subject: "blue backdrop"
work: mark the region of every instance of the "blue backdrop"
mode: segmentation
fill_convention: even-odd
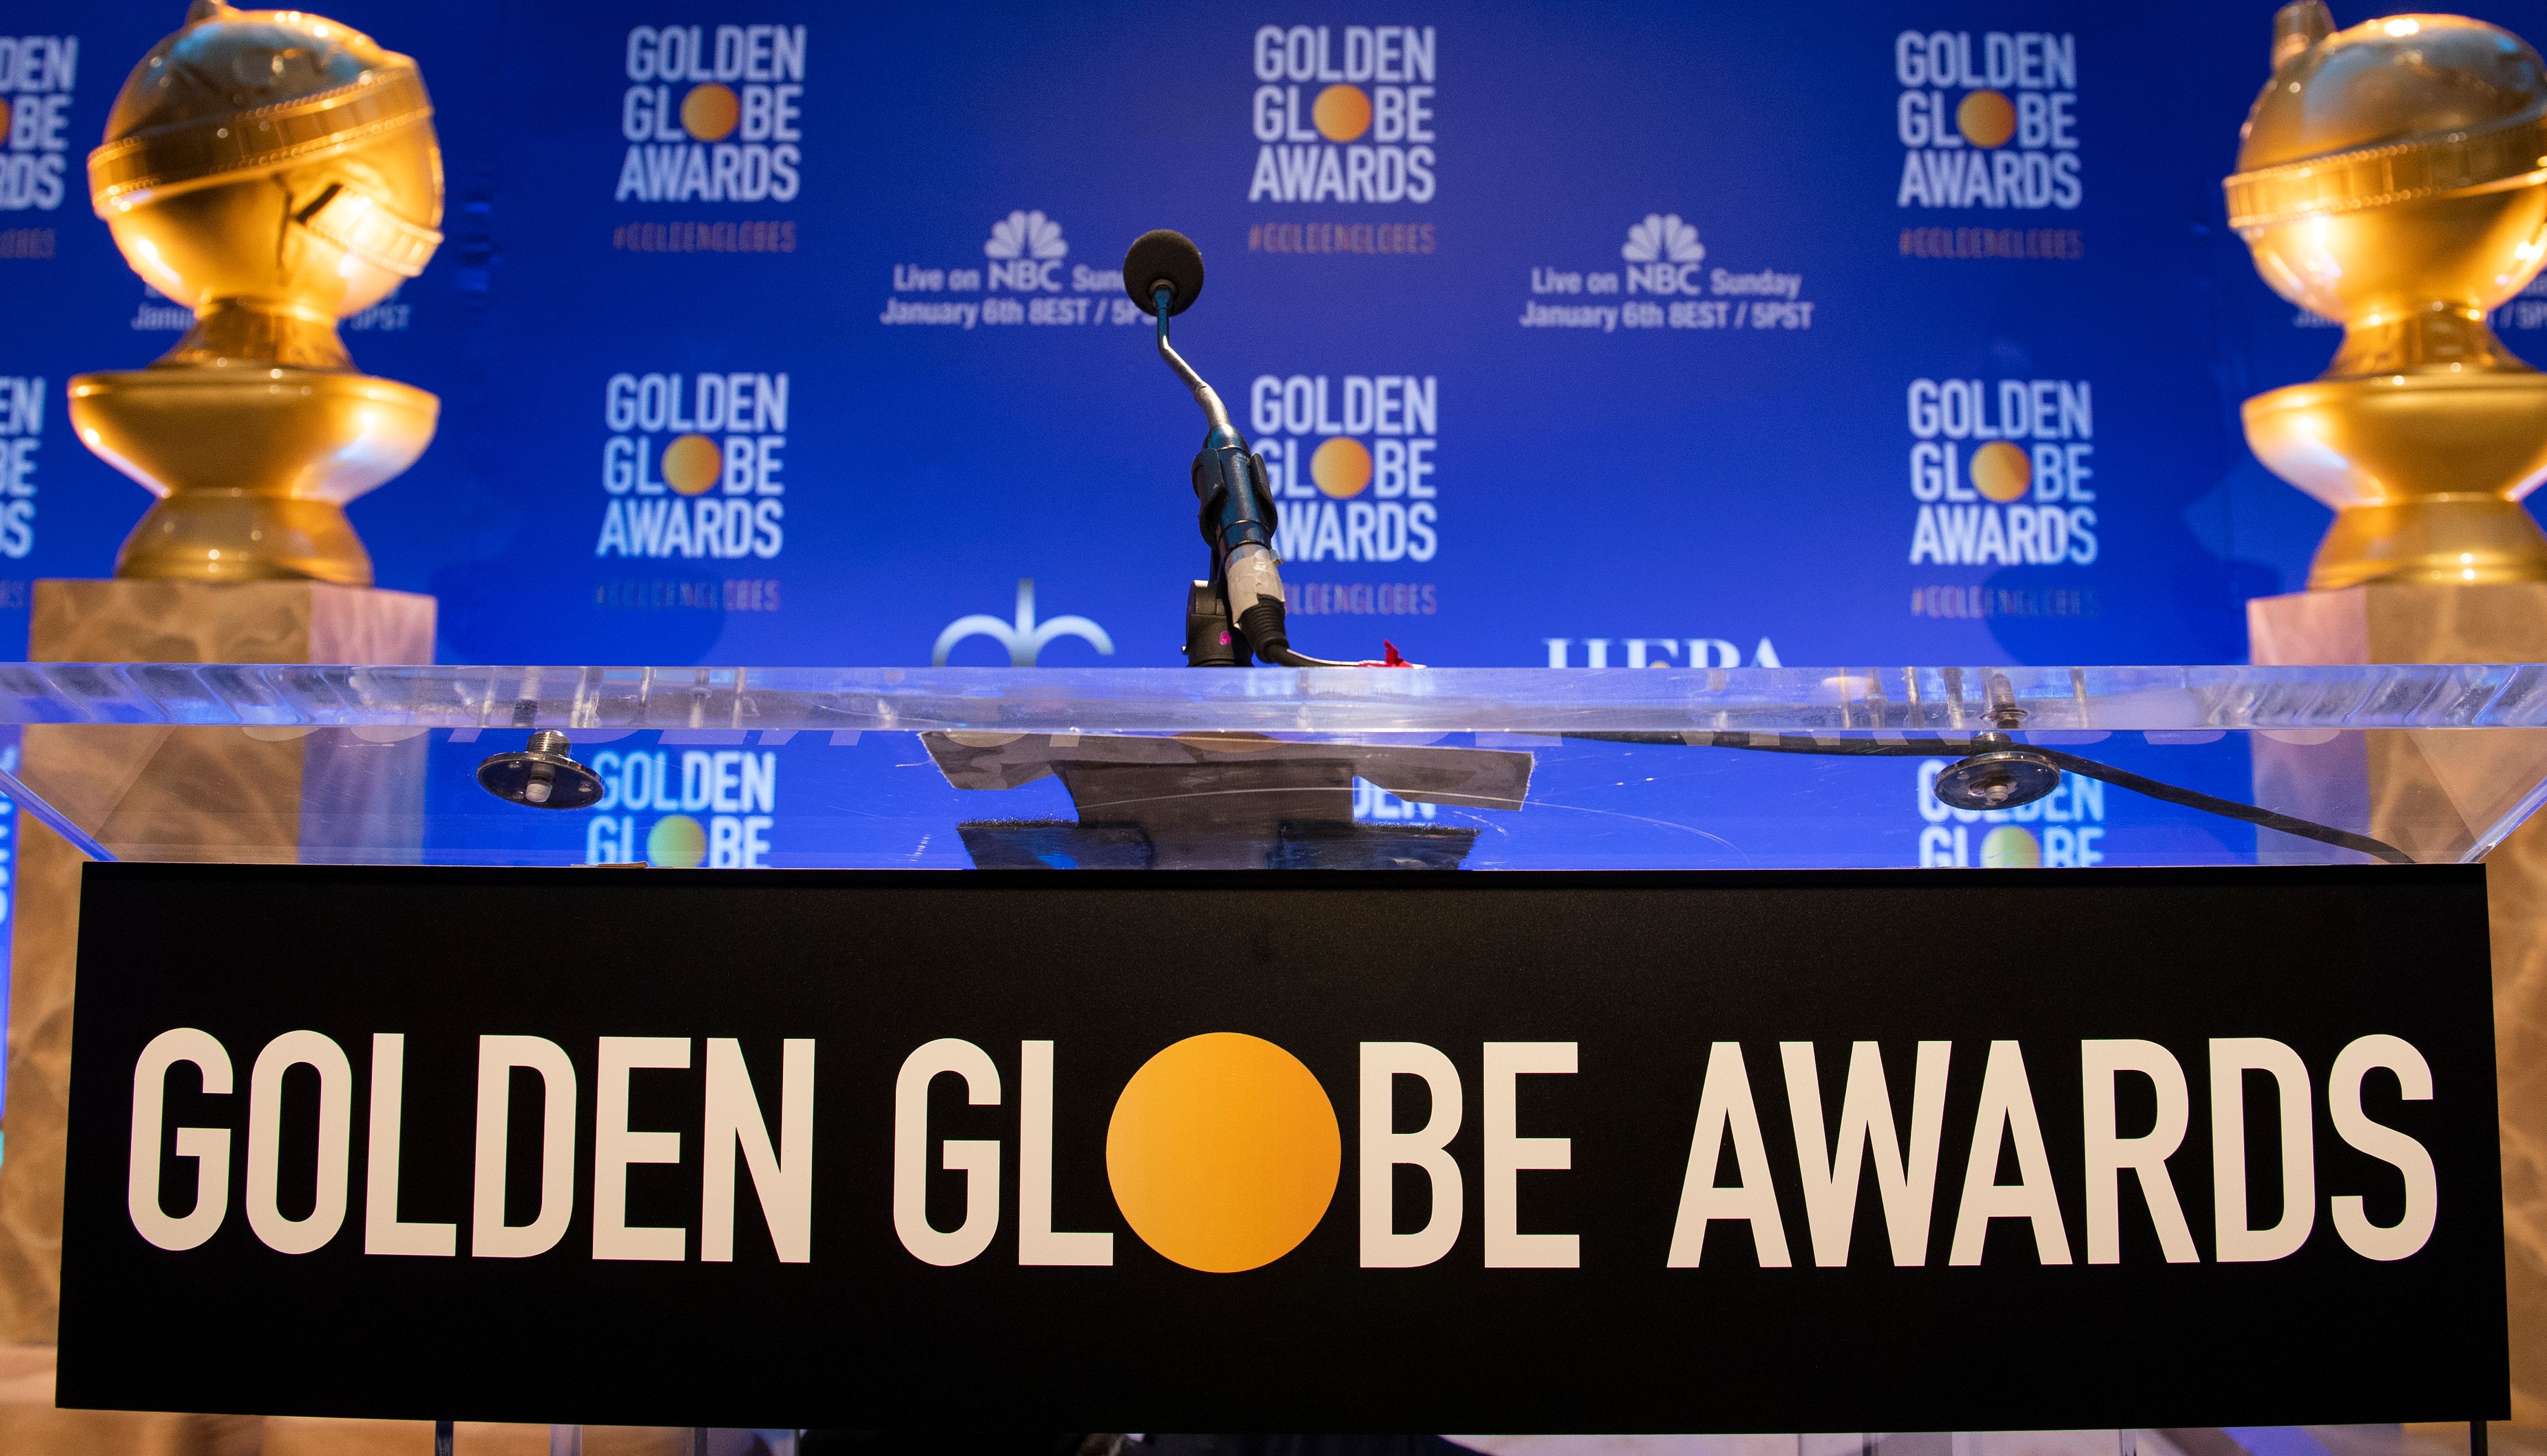
[[[2245,451],[2237,402],[2323,370],[2337,334],[2271,296],[2225,225],[2219,182],[2265,65],[2272,4],[2062,4],[1034,7],[344,0],[320,8],[417,58],[435,99],[448,182],[447,240],[422,276],[343,329],[359,365],[441,395],[441,434],[416,469],[352,507],[385,585],[440,597],[440,660],[647,663],[1175,665],[1186,580],[1204,568],[1186,473],[1201,420],[1154,356],[1113,273],[1131,237],[1174,225],[1202,245],[1211,282],[1178,341],[1236,408],[1282,483],[1294,643],[1321,656],[1376,655],[1382,639],[1442,666],[2243,661],[2245,599],[2298,588],[2327,516]],[[183,16],[179,0],[0,15],[0,655],[22,653],[33,578],[104,575],[146,497],[76,443],[63,412],[69,376],[147,364],[189,321],[129,272],[87,205],[83,163],[128,69]],[[1660,749],[1575,754],[1542,745],[1526,835],[1485,814],[1477,865],[2235,863],[2264,849],[2245,828],[2079,784],[2013,815],[1947,812],[1915,764],[1764,764]],[[479,794],[469,770],[490,744],[468,732],[432,742],[432,858],[753,865],[966,863],[956,818],[1070,813],[1058,784],[966,797],[891,736],[584,735],[612,794],[591,815],[540,816]],[[2245,745],[2179,736],[2095,750],[2145,772],[2242,796]],[[2547,356],[2547,289],[2497,315],[2514,349]],[[1434,817],[1364,785],[1358,817]],[[2537,12],[2485,4],[2480,17],[2540,32]]]
[[[1238,408],[1284,483],[1296,642],[1321,655],[1376,654],[1382,637],[1433,664],[2240,661],[2244,599],[2299,586],[2326,513],[2254,464],[2237,427],[2240,397],[2322,370],[2336,338],[2267,293],[2224,224],[2219,183],[2264,64],[2271,4],[1474,7],[452,4],[428,9],[347,0],[329,12],[418,58],[436,102],[449,187],[446,241],[423,276],[344,330],[359,365],[442,395],[441,434],[417,468],[352,508],[386,585],[439,595],[443,660],[921,664],[968,615],[952,662],[995,662],[1030,639],[1044,663],[1174,664],[1185,581],[1202,567],[1186,473],[1201,421],[1152,355],[1112,274],[1130,237],[1169,224],[1201,243],[1211,279],[1179,343]],[[186,321],[126,269],[87,204],[82,163],[128,67],[182,17],[179,4],[15,10],[0,68],[13,122],[0,157],[0,487],[34,508],[0,538],[0,652],[23,644],[27,579],[104,573],[145,497],[78,445],[62,416],[69,375],[147,363]],[[2547,299],[2520,300],[2499,321],[2508,343],[2536,354]],[[1057,636],[1016,631],[1023,578],[1036,620],[1085,619]]]

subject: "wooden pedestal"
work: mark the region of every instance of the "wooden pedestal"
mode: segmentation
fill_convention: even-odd
[[[0,1449],[55,1454],[132,1452],[161,1456],[253,1456],[268,1440],[256,1417],[53,1411],[51,1397],[52,1350],[59,1293],[64,1116],[70,1044],[80,853],[23,813],[18,814],[4,1146],[0,1146]],[[19,773],[113,850],[150,858],[291,861],[349,822],[339,791],[329,814],[305,824],[304,791],[422,775],[369,775],[346,759],[351,752],[421,753],[422,741],[367,743],[345,734],[307,735],[291,729],[30,727],[24,733]],[[177,581],[46,580],[36,582],[29,658],[41,661],[349,662],[425,663],[432,659],[435,600],[414,594],[285,581],[218,585]],[[257,933],[254,927],[208,927],[208,933]]]

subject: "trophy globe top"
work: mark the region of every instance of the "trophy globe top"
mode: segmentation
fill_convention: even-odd
[[[2325,37],[2288,57],[2259,94],[2241,130],[2238,169],[2243,173],[2361,148],[2438,139],[2441,133],[2471,131],[2547,113],[2547,73],[2537,53],[2517,37],[2481,21],[2448,15],[2403,15],[2372,21]]]
[[[2398,15],[2335,32],[2319,0],[2300,0],[2278,17],[2274,69],[2241,129],[2237,174],[2226,180],[2231,224],[2248,242],[2260,273],[2285,299],[2356,327],[2438,311],[2472,322],[2519,291],[2540,269],[2547,231],[2547,64],[2517,36],[2476,20],[2448,15]]]
[[[2407,13],[2336,31],[2323,0],[2294,0],[2275,15],[2271,74],[2240,132],[2239,171],[2224,181],[2230,225],[2247,242],[2258,271],[2283,298],[2344,324],[2344,341],[2320,379],[2271,389],[2242,403],[2246,441],[2266,467],[2337,512],[2310,569],[2311,590],[2338,590],[2377,582],[2456,586],[2547,581],[2547,536],[2518,502],[2547,477],[2547,380],[2502,345],[2487,314],[2536,277],[2547,245],[2547,65],[2515,35],[2465,17]]]
[[[371,306],[422,269],[441,239],[442,177],[429,101],[415,63],[340,23],[300,11],[240,11],[214,0],[197,0],[184,28],[161,41],[134,68],[113,104],[105,140],[88,158],[92,201],[131,266],[158,291],[198,311],[198,324],[161,364],[281,364],[319,369],[349,369],[333,320]]]

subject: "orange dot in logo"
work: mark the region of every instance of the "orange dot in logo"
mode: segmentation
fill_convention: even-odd
[[[666,484],[682,495],[694,496],[702,494],[718,485],[722,472],[722,453],[716,442],[700,434],[686,434],[676,438],[665,447],[661,462],[661,474]]]
[[[1975,452],[1971,460],[1970,471],[1973,486],[1987,500],[2004,504],[2023,499],[2032,484],[2031,463],[2026,450],[2008,442],[1996,441],[1982,446]]]
[[[1980,863],[1983,868],[2039,868],[2042,860],[2040,844],[2030,832],[2016,824],[2006,824],[1991,830],[1981,842]]]
[[[705,831],[696,819],[685,814],[671,814],[658,820],[652,827],[647,838],[647,855],[649,862],[658,867],[695,868],[706,861],[708,844]]]
[[[1979,90],[1967,95],[1957,109],[1957,125],[1964,137],[1976,147],[1994,148],[2004,145],[2016,130],[2016,111],[2005,95],[1995,90]]]
[[[1333,1106],[1315,1075],[1288,1051],[1255,1036],[1223,1032],[1186,1038],[1152,1057],[1127,1083],[1111,1115],[1105,1155],[1108,1177],[1119,1210],[1143,1242],[1174,1262],[1205,1272],[1237,1272],[1266,1265],[1295,1248],[1323,1219],[1334,1197],[1341,1165],[1341,1134]]]
[[[1369,127],[1372,114],[1371,102],[1363,91],[1352,84],[1335,84],[1325,88],[1314,101],[1312,119],[1317,130],[1331,141],[1348,142],[1360,137]]]
[[[684,129],[697,140],[708,143],[722,140],[733,132],[739,122],[740,104],[736,93],[727,86],[716,83],[706,83],[693,88],[682,102],[680,115]]]
[[[1329,440],[1320,446],[1313,455],[1310,470],[1315,485],[1328,496],[1339,499],[1349,498],[1362,491],[1371,479],[1372,464],[1368,451],[1357,440],[1341,436]]]

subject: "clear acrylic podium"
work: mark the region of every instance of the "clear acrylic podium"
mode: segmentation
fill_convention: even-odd
[[[31,812],[114,858],[506,865],[631,864],[722,868],[1179,867],[1572,869],[1971,867],[2481,860],[2547,796],[2547,665],[1627,670],[1149,670],[0,664],[0,723],[26,727],[19,787]],[[2083,762],[2042,800],[1997,812],[1950,808],[1931,792],[1938,774],[2002,737]],[[601,789],[589,808],[561,812],[502,801],[477,784],[476,765],[542,728],[561,730]],[[2341,830],[2334,843],[2250,821],[2267,814]],[[2193,807],[2188,798],[2260,810],[2242,818]],[[2364,852],[2343,836],[2366,836],[2396,853]]]
[[[0,792],[93,857],[132,860],[748,869],[1153,868],[1657,870],[2045,867],[2481,861],[2547,800],[2547,664],[2263,667],[2029,667],[1644,670],[1481,669],[1133,670],[80,664],[0,663],[0,724],[23,728],[21,753]],[[1670,1456],[1911,1452],[1923,1456],[2216,1456],[2240,1448],[2216,1431],[1671,1437]],[[481,761],[558,731],[600,791],[586,808],[560,811],[505,801],[478,782]],[[1954,809],[1934,793],[1939,775],[2001,742],[2064,754],[2057,789],[2008,810]],[[2349,1456],[2453,1456],[2468,1449],[2464,1428],[2315,1427],[2290,1449]],[[1497,1456],[1576,1456],[1534,1437],[1458,1437]]]

